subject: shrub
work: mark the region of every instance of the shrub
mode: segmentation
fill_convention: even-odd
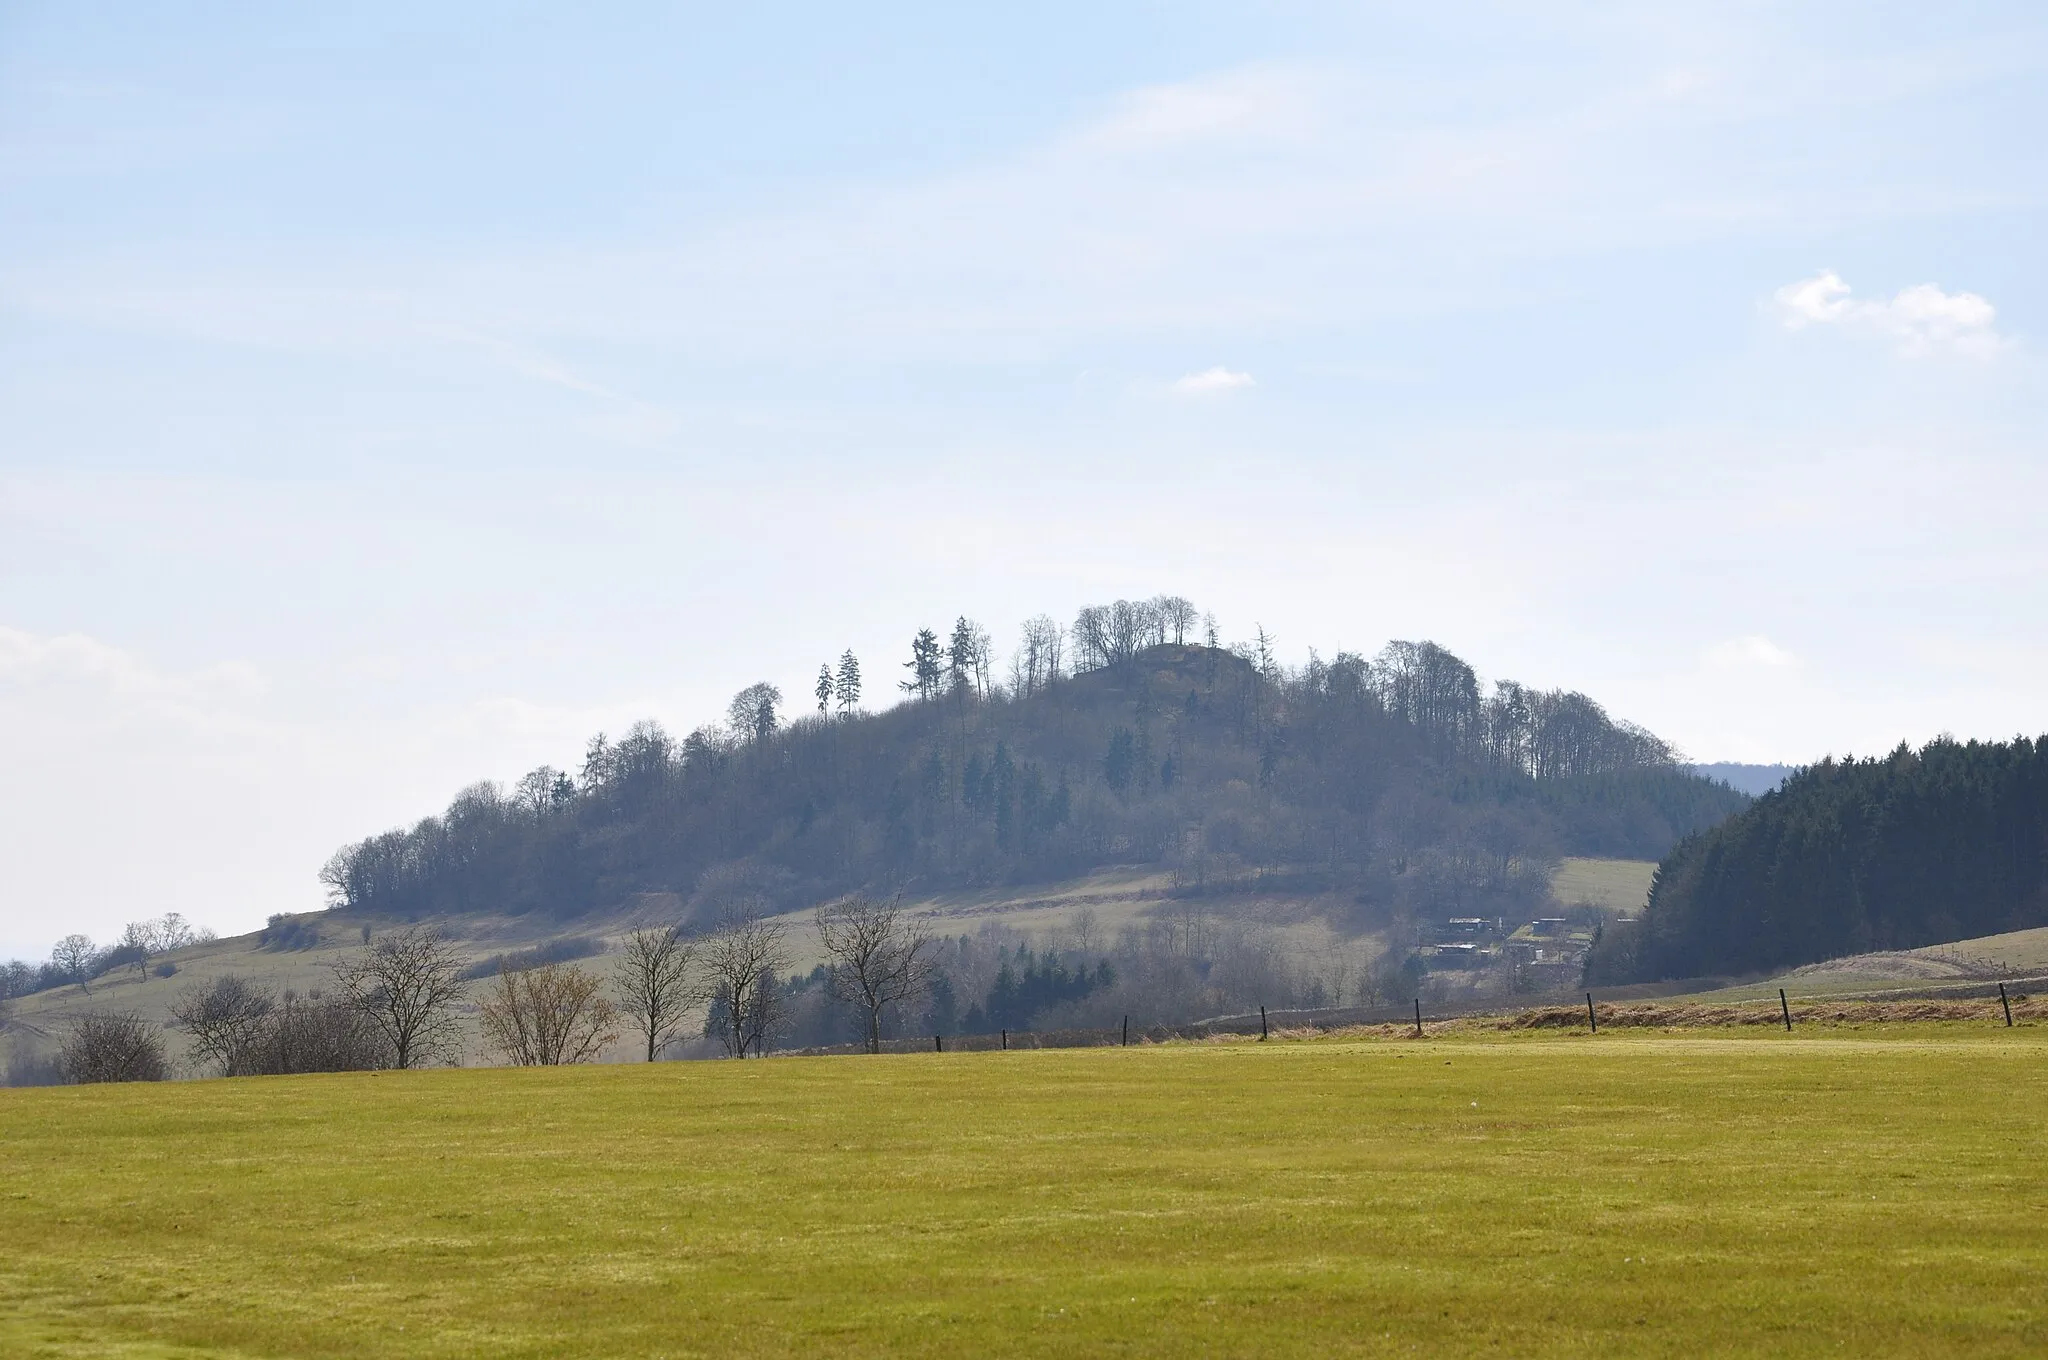
[[[479,1005],[485,1031],[492,1045],[510,1062],[520,1066],[561,1065],[589,1061],[618,1036],[618,1012],[602,994],[602,979],[578,966],[551,963],[524,972],[502,973]]]
[[[340,998],[299,997],[288,991],[263,1027],[252,1050],[250,1071],[263,1075],[370,1070],[392,1066],[391,1050],[372,1020]]]
[[[465,981],[497,976],[503,973],[520,973],[552,964],[568,962],[602,953],[603,945],[600,940],[589,936],[565,936],[522,951],[498,955],[466,967],[460,975]]]
[[[260,947],[273,951],[295,951],[316,948],[320,942],[319,928],[311,921],[282,914],[275,914],[269,917],[265,928],[258,933]]]
[[[136,1081],[161,1081],[169,1077],[169,1066],[157,1027],[131,1013],[90,1012],[80,1017],[62,1046],[61,1061],[67,1079],[78,1084]]]

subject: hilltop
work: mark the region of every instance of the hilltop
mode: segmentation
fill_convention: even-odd
[[[70,939],[63,959],[6,970],[25,1035],[51,1035],[88,1005],[166,1015],[172,996],[223,971],[304,994],[331,981],[331,963],[377,930],[431,921],[481,972],[604,955],[631,926],[664,920],[707,931],[736,913],[780,921],[787,931],[792,1043],[837,1043],[843,1018],[823,1003],[810,912],[851,891],[897,896],[942,945],[941,980],[923,1010],[896,1021],[908,1033],[1114,1021],[1126,1013],[1167,1024],[1252,1008],[1358,1005],[1389,997],[1530,994],[1577,982],[1579,960],[1604,922],[1641,912],[1653,861],[1681,839],[1746,806],[1744,795],[1689,772],[1668,745],[1578,694],[1481,683],[1470,665],[1434,643],[1392,643],[1372,660],[1349,653],[1284,669],[1263,644],[1238,650],[1172,640],[1157,604],[1085,610],[1071,632],[1035,620],[1007,685],[993,682],[985,635],[962,619],[947,646],[928,630],[914,640],[907,699],[866,712],[853,657],[820,675],[820,712],[790,721],[770,685],[736,695],[728,720],[677,738],[650,722],[590,742],[580,770],[535,769],[508,789],[486,782],[461,790],[444,814],[346,845],[323,871],[335,904],[326,912],[279,918],[257,935],[164,951]]]
[[[1340,901],[1344,924],[1361,930],[1461,913],[1518,915],[1547,904],[1550,870],[1564,856],[1649,860],[1746,805],[1747,797],[1681,767],[1668,745],[1578,694],[1533,691],[1509,681],[1483,688],[1470,665],[1434,644],[1394,643],[1373,661],[1348,653],[1290,671],[1262,654],[1165,641],[1087,656],[1072,674],[1034,663],[1001,687],[971,657],[973,629],[963,620],[949,655],[927,631],[914,649],[915,694],[891,709],[783,720],[765,684],[737,696],[732,721],[677,738],[650,722],[591,742],[581,771],[534,770],[509,790],[485,782],[461,791],[444,815],[344,846],[323,873],[340,912],[399,919],[537,915],[563,923],[639,905],[703,925],[733,911],[789,912],[853,890],[910,895],[1055,882],[1114,866],[1152,866],[1178,895],[1220,897],[1279,888]]]

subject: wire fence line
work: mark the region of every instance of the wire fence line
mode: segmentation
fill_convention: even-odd
[[[1180,1024],[1125,1023],[1121,1026],[902,1036],[882,1040],[882,1053],[969,1053],[1124,1046],[1379,1027],[1426,1034],[1431,1027],[1462,1020],[1494,1019],[1502,1029],[1575,1027],[1595,1033],[1602,1024],[1626,1028],[1668,1025],[1784,1025],[1789,1029],[1804,1020],[2004,1018],[2008,1023],[2048,1018],[2035,993],[2048,989],[2048,973],[2004,980],[1799,996],[1782,993],[1717,1001],[1710,995],[1651,997],[1586,993],[1584,1004],[1559,998],[1533,998],[1521,1005],[1503,1005],[1498,1001],[1427,1005],[1418,997],[1396,1006],[1277,1010],[1222,1016]],[[773,1056],[817,1056],[865,1052],[861,1044],[776,1049]],[[1842,1009],[1880,1005],[1884,1012],[1865,1015]],[[1984,1007],[1960,1009],[1967,1002],[1988,1002]]]

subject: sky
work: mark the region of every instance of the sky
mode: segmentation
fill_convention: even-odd
[[[1226,642],[1266,629],[1287,661],[1429,637],[1495,678],[1583,691],[1703,760],[1801,762],[1929,739],[2048,732],[2047,484],[2048,17],[2034,4],[1038,4],[1022,6],[0,3],[0,958],[172,909],[228,934],[322,902],[316,872],[338,845],[436,811],[464,784],[577,763],[586,738],[648,716],[686,732],[764,678],[802,705],[819,662],[854,649],[879,702],[917,629],[971,615],[1007,646],[1025,617],[1168,591],[1214,613]]]

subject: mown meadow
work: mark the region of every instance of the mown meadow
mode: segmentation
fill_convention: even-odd
[[[1811,1034],[1538,1033],[534,1069],[451,1070],[0,1091],[0,1353],[29,1356],[665,1356],[787,1354],[1445,1355],[2040,1354],[2048,1351],[2048,1028],[1926,1023]]]

